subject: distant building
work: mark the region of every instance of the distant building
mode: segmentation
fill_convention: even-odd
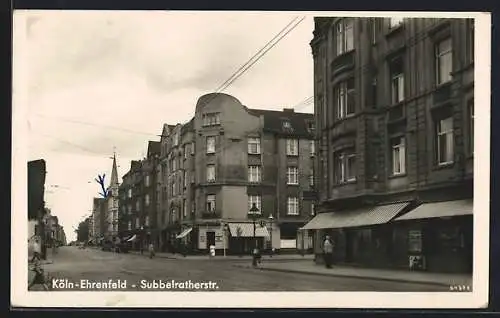
[[[43,214],[45,206],[44,205],[44,193],[46,173],[46,164],[45,160],[41,159],[40,160],[28,161],[28,220],[40,219]]]
[[[338,262],[362,264],[379,267],[420,268],[433,271],[471,272],[472,268],[473,161],[474,153],[474,24],[472,19],[374,18],[333,18],[321,17],[315,19],[314,37],[311,43],[314,61],[314,81],[316,136],[318,141],[317,174],[319,196],[318,215],[303,229],[316,232],[315,251],[320,256],[322,239],[329,233],[336,242],[335,256]]]
[[[161,152],[159,168],[159,224],[162,229],[160,242],[162,249],[175,249],[182,248],[194,253],[199,252],[206,253],[210,245],[214,245],[218,253],[222,253],[225,246],[228,253],[238,254],[249,253],[254,246],[253,216],[255,217],[256,239],[261,248],[291,249],[295,251],[298,230],[312,215],[316,198],[314,179],[314,119],[312,114],[297,113],[290,109],[279,111],[260,110],[247,108],[232,96],[224,94],[208,94],[200,98],[197,103],[194,118],[184,125],[165,125],[161,137]],[[250,212],[254,204],[257,209],[254,216]]]
[[[119,214],[119,184],[117,166],[116,159],[116,155],[113,155],[112,171],[111,174],[110,183],[107,189],[106,198],[104,199],[105,203],[105,213],[104,236],[106,240],[114,241],[118,236]]]
[[[106,203],[104,198],[93,198],[92,219],[92,227],[93,227],[92,231],[93,235],[91,239],[92,239],[93,243],[99,243],[104,236],[105,215],[105,211]]]
[[[132,161],[130,169],[123,177],[123,182],[119,189],[120,207],[120,218],[119,237],[129,239],[134,235],[137,239],[135,245],[138,248],[141,244],[145,245],[151,242],[158,246],[159,234],[157,226],[157,205],[156,168],[159,158],[160,146],[159,142],[149,141],[148,146],[147,157],[140,161]]]

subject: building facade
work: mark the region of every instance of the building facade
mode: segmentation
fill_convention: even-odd
[[[248,254],[256,244],[262,248],[288,249],[296,251],[297,231],[311,216],[316,198],[314,179],[314,123],[312,114],[297,113],[290,109],[275,111],[250,109],[232,96],[224,94],[208,94],[199,98],[193,119],[183,125],[164,125],[161,143],[161,163],[157,171],[160,176],[160,222],[163,226],[162,249],[179,249],[193,253],[206,253],[213,244],[217,253]]]
[[[374,18],[315,18],[314,38],[311,43],[314,61],[314,81],[316,136],[319,151],[316,164],[319,195],[318,215],[303,228],[316,233],[315,250],[319,256],[323,237],[329,233],[336,242],[335,256],[338,262],[356,263],[374,266],[407,267],[438,271],[470,272],[472,267],[472,231],[474,116],[474,25],[472,19]]]
[[[119,183],[117,167],[116,159],[116,155],[114,153],[113,157],[112,170],[111,174],[110,183],[106,191],[106,196],[104,199],[105,213],[104,236],[105,240],[114,241],[118,238],[119,212]]]
[[[91,234],[90,238],[94,244],[98,244],[104,236],[105,212],[105,202],[104,198],[93,198],[92,217],[91,216],[92,222],[92,227]]]
[[[120,207],[119,236],[121,239],[130,240],[133,244],[134,248],[138,249],[150,243],[154,243],[158,247],[159,233],[157,219],[157,192],[156,169],[159,161],[160,143],[151,140],[148,144],[147,157],[140,161],[132,161],[130,169],[123,177],[123,182],[119,189]]]

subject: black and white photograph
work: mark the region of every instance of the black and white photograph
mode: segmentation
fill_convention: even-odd
[[[397,308],[481,308],[488,304],[490,141],[490,15],[486,13],[413,12],[108,11],[20,10],[14,12],[13,57],[12,285],[11,303],[18,306],[85,307],[262,307]]]

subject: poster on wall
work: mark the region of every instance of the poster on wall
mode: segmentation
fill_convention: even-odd
[[[408,234],[408,251],[412,253],[421,253],[422,251],[422,235],[420,230],[410,230]]]

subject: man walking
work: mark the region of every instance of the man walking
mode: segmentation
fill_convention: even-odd
[[[41,260],[41,245],[38,237],[36,237],[34,238],[33,247],[33,256],[31,260],[32,264],[36,259]]]
[[[325,239],[323,243],[323,252],[325,264],[326,268],[332,268],[331,264],[332,264],[333,253],[334,245],[329,235],[326,235]]]

